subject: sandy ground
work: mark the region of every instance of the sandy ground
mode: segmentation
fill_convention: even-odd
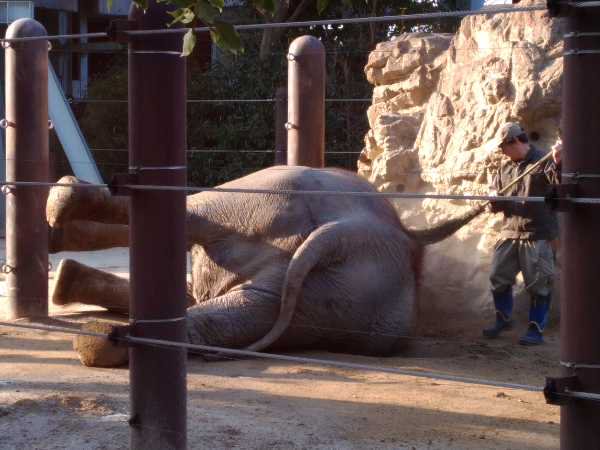
[[[188,441],[190,449],[457,449],[553,449],[559,446],[559,408],[545,404],[542,394],[375,372],[368,372],[250,359],[206,363],[192,356],[188,365]],[[0,328],[0,449],[128,449],[128,369],[97,369],[82,366],[73,352],[70,335]],[[308,351],[300,355],[390,367],[398,367],[541,386],[545,376],[558,374],[558,337],[552,329],[543,347],[525,348],[516,345],[520,329],[495,342],[479,339],[479,329],[469,334],[458,337],[432,337],[418,340],[408,354],[391,358],[372,358]],[[116,250],[76,255],[79,260],[123,275],[127,273],[127,250]],[[50,310],[57,321],[81,322],[93,317],[107,317],[107,313],[79,305],[66,308],[54,307]],[[64,254],[53,257],[55,264]]]

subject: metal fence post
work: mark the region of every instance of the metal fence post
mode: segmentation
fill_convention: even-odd
[[[577,197],[600,197],[600,127],[598,123],[600,116],[600,85],[597,80],[600,69],[600,7],[597,2],[582,1],[577,3],[561,3],[567,24],[563,57],[564,70],[563,75],[563,182],[576,181]],[[575,207],[561,215],[561,253],[562,257],[561,298],[561,360],[563,367],[563,376],[576,380],[576,386],[573,390],[592,393],[600,393],[600,303],[598,299],[598,269],[596,263],[600,254],[600,207],[592,205],[584,205]],[[600,449],[600,406],[597,402],[573,399],[561,407],[561,450]],[[580,175],[574,179],[575,172]]]
[[[6,181],[48,181],[49,159],[48,84],[48,40],[5,43],[6,115],[3,124],[6,128]],[[6,263],[3,269],[5,271],[9,305],[10,318],[31,317],[46,317],[48,313],[48,227],[45,216],[45,205],[48,193],[48,187],[14,187],[4,188],[7,195],[6,248]],[[47,35],[45,28],[38,22],[32,19],[19,19],[11,24],[6,31],[6,38],[14,38]]]
[[[288,133],[288,165],[300,165],[312,167],[324,167],[325,125],[325,50],[321,41],[312,36],[301,36],[293,41],[289,48],[288,57]]]
[[[182,48],[182,34],[153,36],[131,37],[129,43],[129,125],[130,171],[139,185],[186,186],[186,60],[180,56]],[[184,191],[152,191],[131,189],[130,237],[130,280],[131,292],[130,319],[133,336],[186,342],[186,232],[185,228],[186,200]],[[182,349],[167,349],[144,346],[134,346],[130,348],[131,416],[130,448],[139,450],[185,449],[187,445],[186,426],[186,351]],[[166,14],[168,7],[151,0],[145,13],[133,6],[129,17],[139,29],[161,29],[173,19]]]
[[[287,87],[281,87],[276,89],[275,102],[275,152],[274,165],[283,165],[287,164],[287,131],[286,127],[288,110],[288,102]]]

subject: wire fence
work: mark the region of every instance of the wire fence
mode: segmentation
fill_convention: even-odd
[[[201,187],[133,184],[123,184],[118,187],[132,190],[149,191],[164,191],[194,193],[209,192],[214,192],[234,194],[247,194],[293,196],[312,196],[355,197],[396,199],[425,199],[448,200],[487,201],[504,202],[531,203],[547,203],[551,200],[544,196],[513,196],[446,194],[397,192],[355,191],[305,190],[267,189],[254,189],[215,187]],[[117,185],[84,183],[79,184],[23,181],[6,181],[0,183],[1,187],[65,187],[77,189],[92,189],[117,187]],[[568,197],[568,201],[574,204],[595,205],[600,203],[600,198],[584,197]],[[134,171],[138,168],[134,166],[129,169]],[[279,166],[281,170],[285,170],[285,166]]]
[[[84,331],[61,327],[45,325],[25,324],[10,322],[0,322],[0,326],[11,328],[20,328],[41,331],[71,334],[107,339],[113,339],[130,344],[145,345],[164,348],[183,349],[193,352],[220,354],[242,357],[249,357],[290,362],[328,366],[339,368],[366,371],[370,371],[437,380],[461,383],[469,385],[488,386],[497,388],[512,389],[534,392],[544,392],[542,387],[516,383],[503,382],[477,378],[459,376],[423,371],[419,371],[399,368],[361,364],[323,359],[301,357],[272,353],[257,352],[245,350],[206,345],[191,344],[182,342],[137,337],[129,335],[114,338],[108,334]]]
[[[179,350],[184,349],[191,353],[224,356],[228,358],[244,358],[248,357],[290,362],[301,364],[310,364],[362,371],[371,371],[479,386],[520,390],[539,393],[543,391],[543,387],[434,372],[330,360],[318,358],[310,358],[274,353],[256,352],[239,349],[137,337],[129,334],[117,337],[101,333],[94,333],[66,327],[0,321],[0,327],[87,336],[103,339],[119,340],[126,345],[141,345]],[[241,195],[308,196],[400,199],[513,202],[523,204],[549,203],[552,199],[548,197],[532,196],[469,195],[444,193],[335,191],[316,190],[248,189],[213,187],[138,185],[127,184],[120,187],[132,190],[159,191],[176,191],[191,194],[205,192],[213,192]],[[234,27],[240,31],[248,31],[280,28],[319,27],[319,26],[401,22],[407,21],[437,19],[478,15],[491,15],[521,12],[544,11],[547,5],[536,5],[525,7],[496,8],[483,11],[459,11],[348,19],[241,25]],[[0,183],[4,195],[10,195],[14,188],[42,187],[47,188],[59,187],[78,189],[103,189],[116,187],[110,184],[78,184],[25,181],[7,181]],[[258,154],[274,154],[274,149],[189,148],[186,155],[225,154],[247,155]],[[0,40],[5,48],[16,42],[42,40],[111,38],[107,32],[9,39]],[[313,328],[322,331],[351,334],[364,334],[401,339],[418,340],[424,337],[308,325],[292,324],[291,327]],[[217,99],[189,99],[188,104],[269,104],[275,102],[273,98]],[[186,32],[180,29],[140,30],[123,32],[126,36],[135,37]],[[126,99],[110,99],[90,98],[68,100],[74,104],[127,104]],[[327,103],[370,103],[372,99],[360,98],[327,98]],[[592,205],[600,204],[600,198],[571,197],[567,200],[573,204]],[[130,172],[134,172],[140,168],[125,163],[110,161],[99,161],[99,165],[127,167]],[[91,152],[124,154],[128,150],[124,148],[92,148]],[[405,171],[398,175],[439,174],[443,171],[414,169]],[[351,156],[361,154],[356,151],[331,151],[325,155]],[[457,171],[443,176],[479,176],[479,173]],[[209,32],[208,26],[193,29],[197,32]],[[351,50],[347,52],[370,54],[374,51]],[[70,161],[71,164],[90,164],[90,161]],[[480,48],[463,48],[456,51],[480,50]],[[5,265],[1,270],[5,273],[12,268]],[[516,47],[496,48],[490,50],[512,49]],[[390,52],[382,49],[374,52]]]
[[[420,13],[384,16],[377,16],[358,18],[279,22],[273,23],[249,24],[233,25],[237,31],[260,31],[270,29],[299,28],[307,28],[323,26],[382,23],[386,23],[427,20],[432,19],[457,18],[471,16],[489,16],[522,12],[547,11],[547,4],[526,6],[497,7],[474,10]],[[0,41],[5,48],[16,42],[23,42],[86,39],[100,39],[112,37],[108,32],[68,34],[10,38],[5,38]],[[166,28],[164,29],[138,30],[128,30],[120,32],[124,35],[132,37],[164,35],[169,34],[183,34],[187,32],[188,28]],[[194,32],[212,32],[212,27],[193,27]],[[570,2],[569,5],[585,5],[586,2]]]

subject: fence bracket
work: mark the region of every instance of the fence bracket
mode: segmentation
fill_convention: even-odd
[[[120,174],[115,174],[112,179],[108,185],[111,195],[120,196],[130,196],[131,190],[129,186],[133,185],[138,184],[138,173],[122,173]]]
[[[108,335],[108,339],[116,345],[119,346],[123,346],[127,347],[131,344],[126,340],[127,336],[131,334],[132,329],[131,325],[121,325],[119,326],[114,326],[112,330]]]
[[[572,401],[572,397],[568,395],[568,391],[577,390],[579,386],[579,380],[577,376],[568,376],[564,377],[547,377],[544,389],[544,396],[546,400],[546,403],[554,405],[564,405]]]
[[[553,405],[564,406],[573,402],[576,401],[600,402],[600,393],[584,392],[578,391],[581,389],[578,376],[574,375],[573,376],[557,377],[546,377],[546,384],[544,388],[544,395],[547,403]]]
[[[136,29],[136,22],[131,20],[123,19],[117,19],[115,20],[111,20],[107,29],[106,28],[106,32],[108,36],[112,41],[120,43],[129,43],[129,37],[126,32]]]
[[[569,211],[574,207],[574,203],[570,199],[577,196],[578,184],[575,180],[569,183],[550,185],[544,201],[554,210],[561,212]]]

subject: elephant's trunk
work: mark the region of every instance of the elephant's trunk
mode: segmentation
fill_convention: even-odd
[[[291,322],[304,280],[311,270],[318,264],[322,264],[329,257],[340,251],[340,235],[344,234],[345,222],[334,222],[325,224],[314,230],[295,252],[288,267],[282,291],[281,305],[279,315],[270,331],[261,339],[248,347],[247,350],[260,351],[270,346],[278,340],[288,327]]]
[[[429,228],[418,230],[411,229],[407,231],[418,243],[424,246],[436,243],[445,239],[453,234],[484,211],[487,205],[487,202],[473,208],[460,216],[453,218]]]

